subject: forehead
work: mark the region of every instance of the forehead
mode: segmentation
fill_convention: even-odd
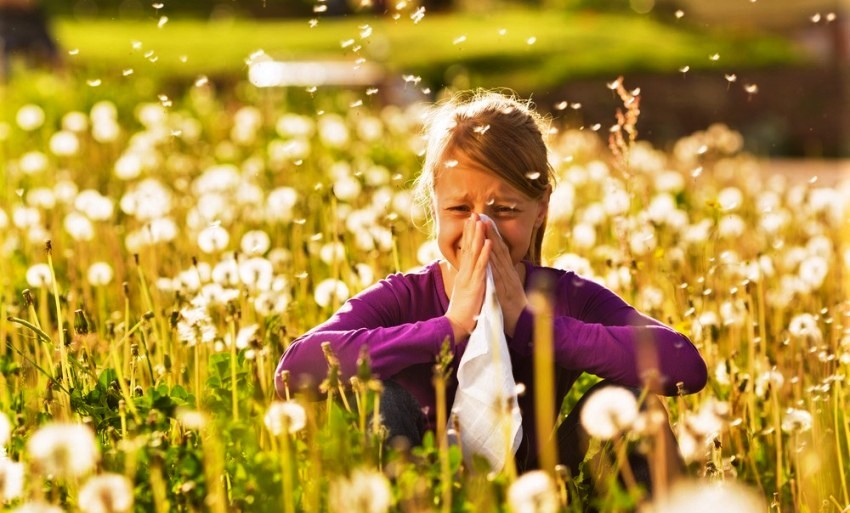
[[[492,198],[516,201],[520,201],[529,199],[519,190],[495,173],[462,156],[457,158],[451,157],[440,162],[435,170],[435,178],[434,193],[438,200],[467,199]]]

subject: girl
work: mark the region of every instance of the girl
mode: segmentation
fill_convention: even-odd
[[[356,373],[356,362],[362,346],[367,346],[373,370],[385,383],[381,409],[390,436],[405,436],[413,445],[420,444],[425,431],[435,427],[435,393],[431,384],[433,367],[445,339],[449,339],[454,354],[453,365],[460,361],[482,305],[487,265],[492,269],[515,381],[527,387],[517,401],[522,413],[523,440],[515,456],[519,470],[536,467],[533,362],[533,313],[529,310],[527,294],[533,284],[543,284],[552,293],[554,316],[554,353],[556,368],[556,408],[582,372],[592,373],[609,383],[638,389],[644,386],[645,372],[654,373],[657,393],[676,395],[678,384],[687,392],[698,392],[706,383],[706,367],[697,350],[685,336],[640,313],[607,288],[568,271],[540,266],[540,255],[553,179],[540,117],[527,104],[500,94],[482,91],[458,96],[436,108],[426,126],[427,148],[423,169],[414,188],[433,217],[439,249],[443,258],[408,274],[393,274],[347,301],[331,318],[294,341],[281,358],[277,372],[287,370],[295,384],[320,383],[328,372],[321,344],[328,340],[339,361],[344,379]],[[558,429],[560,462],[569,466],[574,476],[586,449],[586,438],[579,424],[577,406]],[[646,368],[643,356],[638,366],[638,348],[641,355],[652,354],[652,368]],[[448,399],[450,405],[457,386],[456,378],[449,381]],[[479,218],[482,213],[494,220],[495,227]],[[283,395],[282,383],[277,379],[278,392]]]

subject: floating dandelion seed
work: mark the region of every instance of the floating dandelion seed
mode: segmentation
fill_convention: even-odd
[[[340,44],[342,48],[346,48],[351,46],[354,44],[355,40],[353,39],[348,39],[341,41],[341,43]]]
[[[753,95],[758,93],[759,89],[757,84],[744,84],[744,89],[749,95]]]
[[[718,61],[720,57],[721,56],[717,53],[710,55],[709,58],[712,61]]]
[[[360,36],[362,40],[371,36],[373,32],[373,28],[370,25],[366,24],[368,25],[363,25],[358,27],[360,30]]]
[[[158,28],[162,28],[168,21],[169,20],[167,16],[161,16],[159,20],[158,21],[158,25],[157,23]]]
[[[309,20],[308,23],[309,28],[315,28],[318,24],[318,19],[314,18],[313,18]]]
[[[467,40],[467,36],[466,35],[462,35],[457,37],[453,40],[453,45],[457,45],[462,43],[466,41]]]
[[[425,8],[424,6],[420,6],[414,13],[412,13],[410,17],[414,24],[417,24],[424,18],[425,14]]]
[[[444,162],[444,167],[449,168],[453,168],[457,166],[458,165],[458,161],[453,159],[449,159]]]
[[[363,105],[363,101],[361,100],[357,100],[349,104],[350,109],[351,108],[355,108],[360,107]]]
[[[699,166],[692,171],[691,174],[692,177],[695,178],[699,177],[702,173],[703,171],[703,167],[701,166]]]
[[[820,13],[816,13],[810,17],[811,22],[813,23],[817,23],[821,21],[821,15]]]
[[[421,76],[409,75],[402,75],[402,77],[405,83],[411,83],[415,85],[417,85],[421,80]]]
[[[316,13],[322,13],[327,12],[328,8],[328,6],[323,4],[318,4],[320,5],[315,5],[313,8],[313,12]]]
[[[690,69],[690,66],[686,65],[684,66],[679,68],[679,72],[683,73],[683,74],[687,73]]]
[[[555,109],[560,111],[564,110],[569,107],[569,103],[566,101],[562,101],[555,104]]]
[[[683,10],[679,9],[674,14],[677,19],[681,19],[685,14]]]
[[[295,401],[274,401],[270,405],[264,417],[264,422],[266,426],[273,435],[280,436],[284,431],[284,425],[288,434],[295,434],[304,428],[306,424],[306,413],[303,407]]]
[[[725,80],[731,84],[737,80],[737,78],[736,74],[725,74],[724,76]]]
[[[369,96],[376,94],[380,91],[379,90],[378,88],[370,88],[366,89],[366,95]]]
[[[826,21],[828,22],[832,22],[836,20],[838,18],[837,17],[836,13],[832,12],[831,12],[826,15]]]
[[[138,41],[132,41],[131,44],[131,48],[134,50],[138,50],[142,48],[142,42]]]
[[[526,43],[529,45],[534,45],[538,39],[534,36],[527,38]]]
[[[72,56],[75,56],[79,54],[79,49],[77,48],[75,48],[68,51],[68,54]]]
[[[600,130],[602,126],[600,123],[596,123],[590,127],[592,131],[596,131]]]
[[[120,513],[132,511],[134,501],[133,496],[133,483],[122,474],[106,473],[101,475],[91,477],[79,491],[78,502],[81,511],[89,513]]]
[[[197,87],[201,87],[207,85],[209,82],[208,76],[202,75],[195,80],[194,85]]]
[[[161,3],[153,3],[152,6],[157,11],[163,8],[165,4]]]
[[[611,82],[606,83],[606,87],[611,90],[616,90],[621,86],[622,82],[623,81],[619,78]]]
[[[502,28],[498,30],[498,35],[501,36],[505,36],[507,33],[508,32],[507,29],[503,28]]]
[[[101,79],[91,79],[86,82],[90,87],[97,87],[101,85],[102,83]]]
[[[134,70],[131,68],[127,68],[122,71],[122,76],[128,76],[134,73]]]
[[[473,128],[473,132],[479,134],[479,135],[483,135],[490,129],[490,125],[489,124],[487,125],[479,125]]]

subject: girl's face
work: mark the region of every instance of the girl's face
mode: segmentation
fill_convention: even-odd
[[[510,253],[512,261],[516,266],[525,257],[531,244],[534,229],[543,223],[548,206],[548,193],[542,199],[532,199],[490,171],[479,166],[461,154],[455,154],[438,164],[434,189],[433,204],[438,244],[441,253],[454,269],[458,269],[460,246],[464,223],[471,213],[485,214],[494,220],[501,236]]]

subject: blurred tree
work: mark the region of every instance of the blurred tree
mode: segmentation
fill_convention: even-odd
[[[46,17],[39,4],[34,0],[0,0],[0,81],[9,75],[12,58],[21,57],[30,64],[42,64],[59,65],[60,59],[57,45],[50,33]]]

